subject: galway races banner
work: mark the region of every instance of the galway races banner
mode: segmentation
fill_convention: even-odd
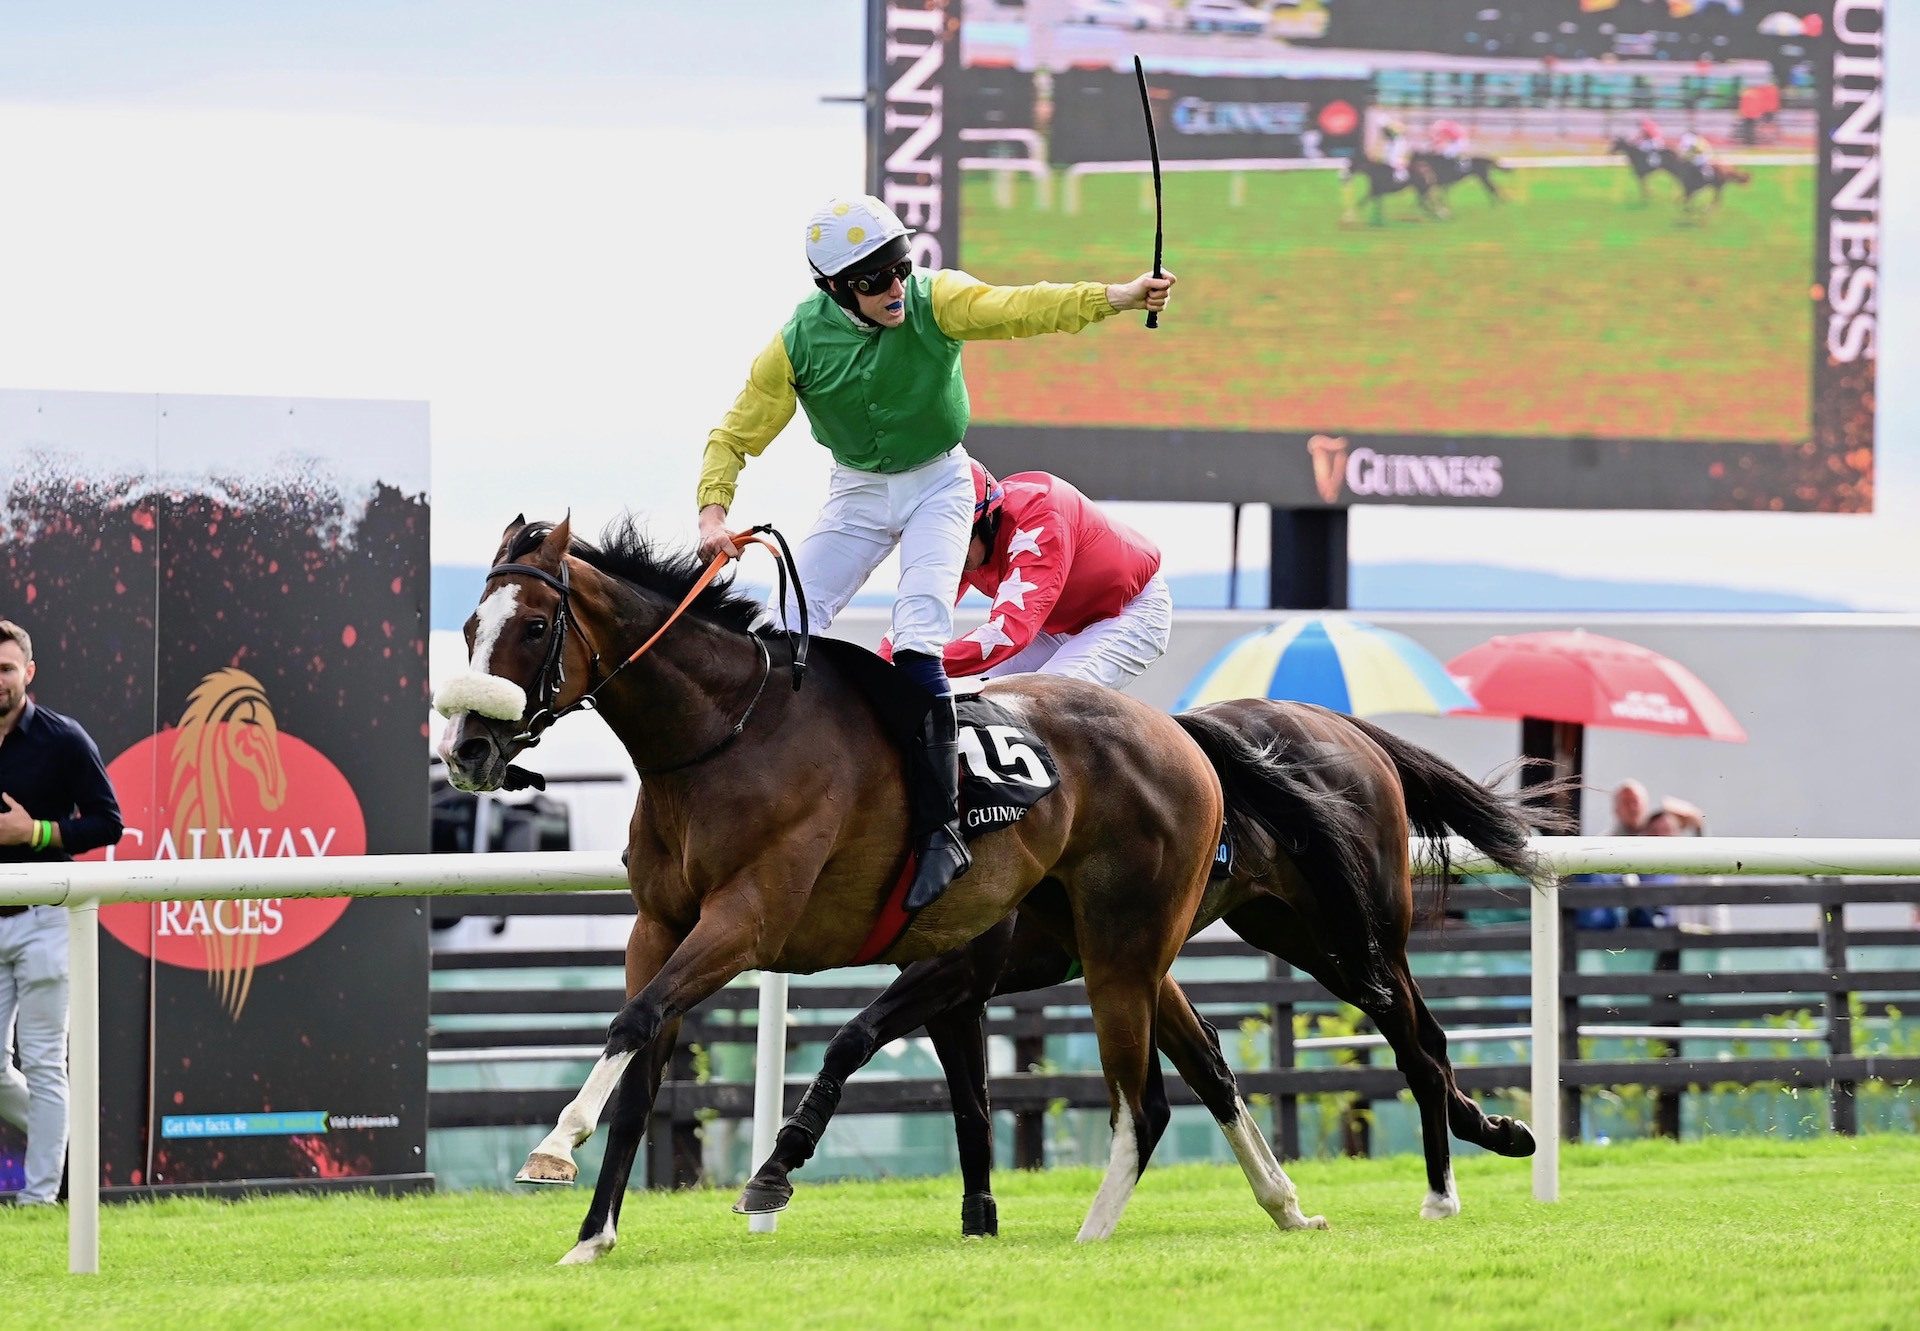
[[[427,414],[425,404],[0,392],[0,555],[6,599],[0,610],[34,635],[37,700],[78,719],[98,744],[128,824],[120,844],[89,858],[252,859],[415,852],[426,849]],[[117,1189],[408,1176],[425,1171],[427,926],[417,902],[335,899],[105,906],[102,910],[102,1184]]]

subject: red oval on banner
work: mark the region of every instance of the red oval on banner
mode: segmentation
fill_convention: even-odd
[[[209,722],[189,731],[170,728],[133,746],[107,766],[127,828],[118,846],[79,857],[87,860],[283,858],[365,854],[367,828],[352,786],[323,754],[297,737],[280,732],[269,722]],[[279,961],[318,940],[344,914],[351,898],[249,900],[103,905],[99,921],[113,937],[143,956],[191,970],[222,971]],[[183,742],[193,744],[193,752],[178,752]]]
[[[1336,136],[1343,136],[1353,132],[1359,122],[1358,113],[1351,104],[1343,100],[1336,100],[1323,107],[1318,116],[1320,127],[1325,133]]]

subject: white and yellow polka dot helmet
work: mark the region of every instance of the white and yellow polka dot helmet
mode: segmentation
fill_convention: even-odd
[[[833,198],[814,212],[806,227],[806,257],[813,272],[819,276],[831,277],[857,265],[894,240],[912,234],[896,214],[878,198],[870,195]]]

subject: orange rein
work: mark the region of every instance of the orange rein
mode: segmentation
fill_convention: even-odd
[[[608,677],[631,664],[647,652],[688,608],[729,562],[739,558],[747,544],[758,544],[768,549],[777,560],[780,556],[780,550],[764,537],[755,534],[750,530],[729,534],[730,551],[724,549],[718,552],[678,605],[655,632],[612,671],[608,673]]]

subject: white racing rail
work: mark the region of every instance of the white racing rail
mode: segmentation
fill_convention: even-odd
[[[103,904],[316,897],[391,897],[625,890],[626,873],[614,855],[562,852],[317,858],[0,865],[0,905],[52,905],[69,907],[71,952],[69,1270],[84,1275],[99,1270],[99,1040],[98,907]],[[1771,838],[1539,838],[1533,843],[1558,873],[1673,873],[1766,876],[1920,876],[1920,841]],[[1545,1202],[1559,1195],[1560,1041],[1558,888],[1533,893],[1531,970],[1532,1122],[1538,1143],[1533,1167],[1534,1197]],[[754,1142],[755,1161],[770,1153],[782,1109],[786,976],[761,974]],[[1450,853],[1456,869],[1472,872],[1491,868],[1471,847],[1455,842]],[[774,1216],[753,1217],[755,1230],[772,1230]],[[1769,1029],[1755,1038],[1783,1038]]]
[[[1161,162],[1162,173],[1201,173],[1226,174],[1230,180],[1231,206],[1243,205],[1245,174],[1341,170],[1350,159],[1329,156],[1314,158],[1192,159]],[[1081,211],[1084,179],[1093,175],[1151,175],[1153,163],[1142,159],[1101,162],[1079,162],[1060,167],[1062,211],[1073,216]],[[1561,169],[1600,167],[1626,168],[1625,159],[1612,154],[1516,155],[1478,154],[1494,157],[1500,167],[1510,170]],[[1025,174],[1035,178],[1039,208],[1050,208],[1053,167],[1036,158],[965,158],[958,163],[962,170]],[[1765,166],[1815,166],[1818,158],[1809,153],[1752,153],[1728,152],[1721,157],[1722,164],[1730,167]]]

